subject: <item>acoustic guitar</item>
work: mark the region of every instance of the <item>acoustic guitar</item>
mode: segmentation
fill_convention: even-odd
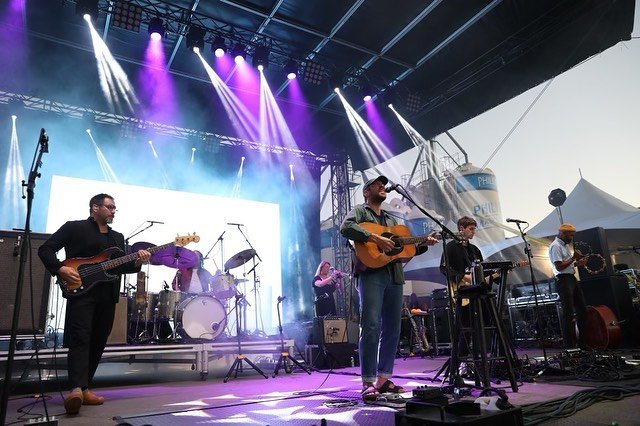
[[[415,245],[424,242],[430,237],[439,239],[441,237],[436,233],[428,235],[413,237],[406,226],[402,225],[388,226],[384,226],[369,222],[363,222],[358,225],[368,231],[382,236],[391,239],[395,244],[394,248],[386,252],[381,250],[375,242],[355,242],[355,252],[358,262],[369,268],[380,268],[392,262],[406,262],[415,256],[416,252]]]
[[[469,286],[472,284],[467,284],[463,279],[458,282],[449,282],[449,290],[450,294],[455,295],[460,288]],[[490,284],[492,280],[497,279],[500,275],[500,271],[497,271],[489,275],[484,278],[484,284]],[[527,260],[523,260],[511,264],[507,269],[513,269],[517,267],[527,266],[531,263]],[[469,303],[469,299],[463,298],[460,306],[467,306]],[[454,303],[456,302],[455,296],[453,299]]]
[[[65,297],[75,297],[83,295],[91,289],[95,285],[102,282],[110,282],[117,278],[117,274],[109,273],[114,269],[139,258],[138,252],[116,257],[124,252],[119,247],[111,247],[92,257],[86,258],[70,258],[61,263],[65,266],[70,267],[77,271],[81,278],[80,282],[70,283],[59,278],[57,282]],[[173,242],[162,245],[149,247],[146,250],[152,254],[173,246],[184,246],[192,242],[198,242],[200,238],[194,233],[193,235],[181,236],[177,236]]]

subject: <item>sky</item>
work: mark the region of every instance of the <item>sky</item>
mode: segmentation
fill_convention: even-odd
[[[555,188],[562,188],[568,195],[582,177],[603,190],[632,205],[640,207],[639,173],[640,165],[640,8],[636,5],[634,27],[631,40],[619,43],[556,77],[529,113],[487,166],[496,174],[503,218],[517,218],[536,224],[555,209],[548,203],[548,195]],[[470,162],[479,167],[485,164],[490,155],[548,82],[548,81],[450,130],[450,132],[468,153]],[[391,179],[400,182],[400,174],[410,174],[418,152],[413,148],[389,161],[379,169]],[[456,148],[445,134],[435,137],[449,152],[457,152]],[[330,202],[324,205],[322,218],[327,218],[331,208]],[[355,202],[361,202],[359,190]]]

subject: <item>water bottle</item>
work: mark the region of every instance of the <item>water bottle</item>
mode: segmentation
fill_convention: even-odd
[[[350,366],[353,367],[355,366],[355,361],[353,356],[351,357],[350,358]]]

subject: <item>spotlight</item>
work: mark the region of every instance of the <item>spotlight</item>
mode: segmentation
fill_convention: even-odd
[[[204,47],[204,42],[205,30],[199,27],[191,26],[186,36],[186,45],[188,49],[193,51],[196,53],[202,51]]]
[[[252,58],[252,62],[254,67],[263,66],[263,69],[267,67],[269,62],[269,50],[266,46],[262,45],[258,45],[254,50]]]
[[[216,57],[223,57],[226,52],[227,48],[225,40],[222,36],[218,35],[214,37],[214,39],[211,46],[212,52],[214,53]]]
[[[389,103],[391,104],[388,104],[388,108],[390,108],[390,109],[394,110],[393,104]]]
[[[86,20],[92,19],[95,23],[98,17],[98,0],[78,0],[76,4],[76,14],[82,16]],[[84,15],[89,15],[89,18],[88,18]]]
[[[86,131],[86,133],[91,134],[91,130],[88,128],[84,131]]]
[[[158,40],[162,39],[165,35],[166,30],[165,29],[164,23],[162,19],[157,17],[153,17],[149,22],[148,25],[148,32],[153,40]]]
[[[340,94],[340,90],[337,86],[336,88],[335,86],[334,91],[336,94]]]
[[[257,66],[257,68],[261,73],[264,69],[264,66],[261,64]]]
[[[195,152],[196,150],[196,148],[194,147],[192,147],[192,152]]]
[[[135,32],[139,32],[142,19],[142,8],[129,2],[119,0],[115,2],[112,18],[112,26]]]
[[[293,79],[297,77],[298,69],[298,65],[296,61],[292,59],[290,59],[285,63],[284,70],[289,80]]]
[[[234,59],[235,63],[238,64],[243,63],[246,58],[246,54],[245,47],[244,45],[240,43],[236,43],[232,49],[231,54]]]
[[[362,97],[365,102],[368,102],[372,100],[372,95],[374,94],[374,90],[372,86],[367,82],[362,83],[361,93]]]
[[[17,115],[13,114],[15,115],[11,115],[12,120],[15,121],[17,119]]]

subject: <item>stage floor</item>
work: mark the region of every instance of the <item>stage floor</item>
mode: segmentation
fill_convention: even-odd
[[[185,371],[184,366],[165,364],[155,365],[140,364],[130,365],[127,374],[122,373],[122,366],[107,363],[100,366],[94,390],[107,399],[103,406],[83,406],[79,415],[71,417],[64,415],[61,393],[49,389],[48,412],[60,418],[60,425],[113,425],[117,424],[146,425],[237,424],[286,425],[319,425],[322,418],[330,425],[393,425],[396,410],[388,407],[365,405],[359,400],[360,380],[358,367],[345,368],[329,372],[313,372],[310,376],[297,368],[291,375],[281,370],[276,378],[271,377],[272,371],[265,370],[268,380],[258,375],[247,365],[237,378],[231,377],[228,383],[223,383],[224,373],[210,374],[207,381],[199,380],[197,371]],[[544,424],[610,424],[614,421],[621,425],[638,424],[637,411],[640,397],[636,396],[619,401],[598,403],[567,419],[552,421]],[[566,397],[582,389],[593,387],[594,383],[566,385],[561,382],[549,383],[543,381],[522,383],[517,393],[512,392],[506,380],[494,386],[505,388],[511,404],[520,405]],[[429,380],[447,359],[446,357],[428,358],[412,357],[396,360],[395,382],[410,390],[420,385],[439,385]],[[33,401],[33,395],[21,396],[13,394],[8,409],[7,424],[22,424],[44,411],[42,401],[31,408],[28,417],[17,410]],[[329,408],[323,404],[332,399],[351,401],[356,405]]]

